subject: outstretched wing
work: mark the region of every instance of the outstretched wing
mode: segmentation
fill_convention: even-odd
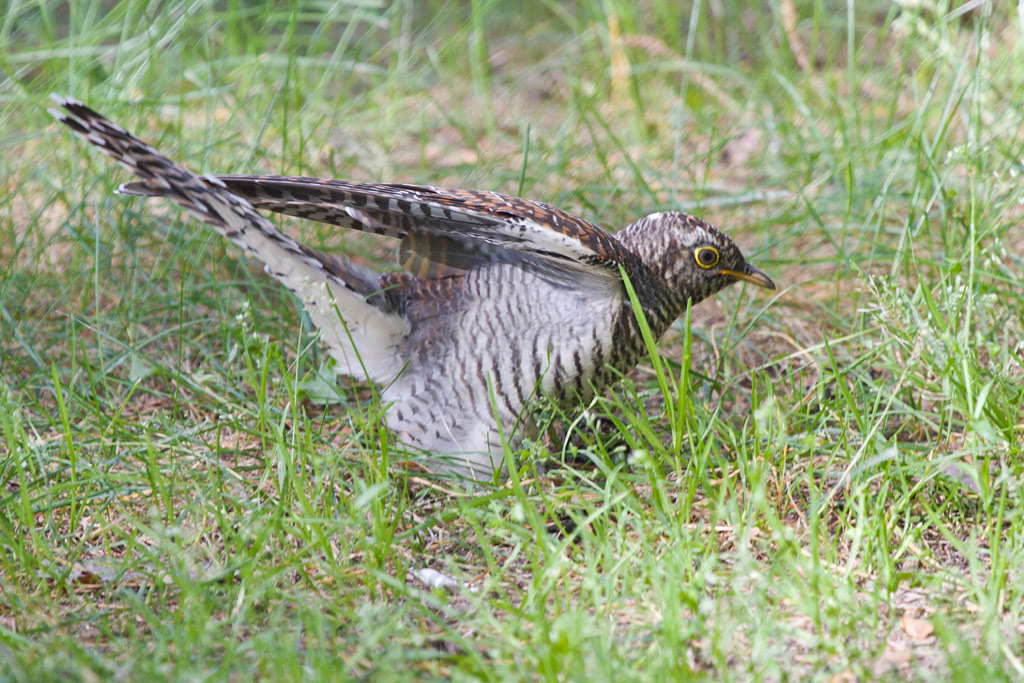
[[[78,101],[54,95],[52,99],[61,107],[48,110],[56,119],[140,178],[150,194],[167,197],[213,227],[222,235],[264,263],[266,271],[295,292],[324,336],[326,345],[348,375],[383,382],[391,381],[402,370],[403,360],[397,350],[411,328],[399,300],[389,289],[393,283],[340,259],[333,259],[301,245],[279,231],[247,202],[214,177],[197,175],[179,166],[119,126]]]
[[[620,264],[632,273],[638,259],[609,233],[578,217],[545,204],[486,191],[444,189],[404,184],[367,184],[317,178],[268,175],[218,175],[216,179],[257,208],[400,239],[400,260],[404,268],[421,277],[440,277],[459,274],[476,267],[499,262],[530,262],[544,265],[549,270],[618,278]],[[120,190],[125,194],[146,195],[162,194],[145,181],[125,184]]]

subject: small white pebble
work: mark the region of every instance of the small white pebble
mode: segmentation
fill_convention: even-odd
[[[438,588],[448,590],[459,588],[461,584],[456,580],[430,568],[424,568],[410,572],[413,576],[426,585],[431,588]]]

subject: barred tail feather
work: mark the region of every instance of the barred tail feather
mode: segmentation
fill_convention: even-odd
[[[167,197],[213,227],[222,235],[264,263],[266,271],[294,292],[301,300],[324,338],[325,345],[340,364],[339,370],[352,377],[388,383],[402,370],[397,348],[410,329],[408,323],[399,311],[388,310],[386,297],[371,297],[379,287],[379,277],[347,263],[329,258],[299,244],[279,231],[256,211],[249,202],[233,193],[217,177],[197,175],[179,166],[122,128],[76,100],[52,95],[61,109],[52,108],[48,111],[75,134],[118,162],[141,179],[149,194]]]

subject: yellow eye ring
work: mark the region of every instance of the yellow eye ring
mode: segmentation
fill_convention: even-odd
[[[718,250],[710,246],[702,246],[695,249],[694,254],[697,264],[701,267],[706,269],[714,267],[720,259]]]

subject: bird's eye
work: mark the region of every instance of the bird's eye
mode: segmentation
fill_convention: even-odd
[[[695,259],[699,266],[703,268],[710,268],[716,265],[719,260],[719,252],[714,247],[708,246],[701,246],[694,251]]]

